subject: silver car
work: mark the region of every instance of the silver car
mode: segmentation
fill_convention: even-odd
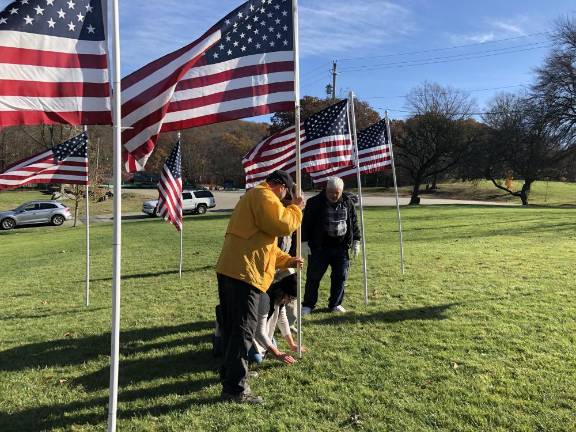
[[[0,212],[0,228],[4,230],[9,230],[21,225],[27,225],[49,223],[56,226],[62,225],[65,220],[71,219],[70,209],[66,206],[58,201],[47,200],[45,201],[34,201],[23,204],[13,210]]]

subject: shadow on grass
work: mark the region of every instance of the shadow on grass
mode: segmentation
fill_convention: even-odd
[[[64,367],[78,365],[110,354],[110,333],[79,338],[72,337],[20,346],[0,352],[0,371],[16,371],[48,367]],[[212,329],[215,324],[211,321],[197,322],[170,326],[135,329],[121,332],[120,339],[121,344],[120,351],[122,355],[130,355],[136,353],[143,353],[159,349],[203,343],[209,340],[210,334],[204,334],[190,336],[186,333],[200,332]],[[161,338],[178,335],[184,335],[176,340],[152,342]]]
[[[137,329],[121,332],[121,353],[119,383],[119,402],[118,419],[166,415],[172,412],[183,411],[195,405],[203,405],[217,402],[220,398],[207,396],[201,390],[218,382],[215,363],[211,351],[199,346],[209,342],[213,325],[212,320],[193,323],[170,326]],[[27,345],[0,352],[0,370],[7,371],[53,367],[77,366],[103,356],[108,356],[110,348],[110,334],[104,334],[82,338],[62,339]],[[0,428],[1,432],[52,430],[58,428],[69,430],[75,425],[98,425],[106,422],[108,396],[74,402],[48,404],[9,413],[0,410]],[[109,365],[96,371],[71,380],[68,385],[83,387],[86,391],[100,395],[109,388]],[[179,402],[167,404],[162,398],[179,395]],[[174,349],[180,349],[177,353],[164,353]],[[156,340],[172,336],[170,340]]]
[[[387,311],[383,311],[367,314],[357,314],[353,312],[342,314],[331,314],[329,317],[313,321],[314,324],[326,324],[363,323],[376,321],[390,323],[394,323],[412,320],[442,320],[448,318],[444,315],[451,307],[459,305],[461,303],[452,303],[448,304],[401,310]]]
[[[0,316],[0,321],[4,321],[26,319],[31,319],[46,318],[58,316],[71,315],[81,315],[95,312],[103,310],[108,308],[101,307],[99,308],[89,308],[77,309],[66,311],[52,312],[48,312],[39,314],[29,315],[20,315]]]
[[[213,358],[207,350],[176,356],[166,356],[154,359],[149,364],[145,361],[139,362],[121,361],[117,419],[141,418],[149,415],[154,416],[168,415],[172,412],[181,412],[195,405],[204,405],[219,402],[219,397],[198,397],[197,393],[206,387],[215,384],[218,380],[216,374],[205,378],[203,372],[213,369]],[[45,405],[26,409],[22,411],[11,413],[0,412],[0,429],[4,432],[52,430],[58,428],[69,430],[74,425],[95,425],[105,423],[107,419],[107,411],[108,397],[101,397],[64,404]],[[140,380],[151,381],[169,376],[174,377],[178,375],[189,376],[184,379],[151,387],[147,387],[131,390],[122,390],[123,386]],[[95,387],[108,388],[109,370],[106,368],[98,372],[98,381],[103,380],[104,387],[99,384]],[[177,395],[182,402],[174,403],[161,403],[160,398]],[[97,377],[94,373],[74,381],[78,383],[92,381]],[[158,373],[160,369],[148,368],[151,366],[161,366],[162,373]],[[194,377],[200,373],[203,377]]]
[[[155,277],[167,275],[179,274],[179,270],[171,270],[169,271],[155,272],[125,275],[122,276],[122,280],[145,278]],[[192,269],[183,269],[182,273],[195,273],[208,270],[213,270],[215,266],[211,265],[201,267]],[[112,281],[112,278],[101,278],[99,279],[91,279],[91,283],[92,282]],[[78,282],[83,282],[83,280],[79,280]]]

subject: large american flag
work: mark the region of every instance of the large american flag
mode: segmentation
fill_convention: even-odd
[[[243,4],[220,21],[198,40],[145,66],[122,80],[122,106],[123,126],[128,127],[123,133],[123,141],[126,152],[126,168],[128,172],[142,170],[153,150],[160,132],[172,131],[275,112],[294,109],[294,62],[292,0],[252,0]]]
[[[333,169],[350,164],[353,152],[348,120],[348,100],[343,100],[307,118],[303,123],[301,129],[301,155],[302,169],[308,172]],[[296,157],[295,128],[292,126],[266,139],[253,148],[242,160],[246,178],[246,187],[250,188],[261,182],[272,172],[278,169],[282,169],[291,173],[296,171]]]
[[[87,134],[83,133],[59,145],[21,161],[11,166],[4,172],[0,174],[0,189],[12,189],[29,184],[50,183],[75,184],[88,184]]]
[[[10,3],[0,14],[0,126],[48,124],[58,123],[76,125],[111,124],[107,51],[101,0],[20,0]]]
[[[183,213],[182,184],[181,151],[180,139],[174,147],[163,168],[158,186],[159,194],[159,198],[156,210],[157,214],[176,227],[179,232],[182,228]]]
[[[388,143],[386,120],[382,120],[363,130],[358,133],[358,157],[361,174],[367,174],[382,171],[387,167],[391,166],[391,160],[390,147]],[[349,167],[339,167],[316,172],[310,174],[315,183],[321,183],[326,181],[330,176],[346,177],[355,176],[357,171],[355,160]]]

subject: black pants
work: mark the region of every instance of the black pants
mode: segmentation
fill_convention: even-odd
[[[257,314],[261,291],[246,283],[221,274],[217,274],[222,323],[223,362],[220,371],[220,378],[224,393],[233,394],[249,393],[250,389],[247,382],[248,370],[248,353],[251,347],[257,324]]]
[[[348,274],[349,264],[348,249],[344,246],[336,246],[334,247],[327,247],[312,251],[312,253],[308,258],[307,273],[303,306],[309,307],[313,309],[316,305],[318,298],[318,293],[320,282],[328,268],[331,267],[331,282],[330,295],[327,306],[331,309],[341,304],[343,300],[345,291],[345,284]]]

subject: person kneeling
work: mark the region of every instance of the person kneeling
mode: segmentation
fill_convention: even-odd
[[[297,352],[297,347],[291,334],[290,327],[286,312],[286,305],[293,301],[297,295],[296,278],[292,268],[277,275],[277,280],[280,279],[271,286],[267,293],[261,296],[258,312],[258,320],[254,343],[249,354],[249,361],[256,363],[260,363],[267,354],[271,354],[288,366],[296,362],[292,356],[279,350],[273,336],[277,326],[285,339],[291,351]],[[302,352],[306,352],[305,347],[302,347]]]

